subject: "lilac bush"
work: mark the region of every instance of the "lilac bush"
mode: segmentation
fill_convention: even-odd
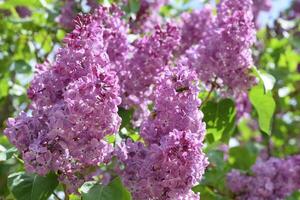
[[[220,0],[216,6],[204,3],[196,9],[196,3],[191,1],[125,0],[114,1],[78,0],[50,1],[0,3],[0,50],[0,73],[0,126],[19,107],[22,111],[14,118],[9,118],[3,130],[5,136],[0,136],[0,197],[19,199],[60,199],[64,192],[64,199],[151,200],[187,200],[216,199],[256,200],[285,199],[292,195],[297,197],[300,188],[299,125],[298,109],[299,105],[299,20],[297,16],[297,1],[274,22],[274,26],[259,27],[258,13],[272,9],[269,0]],[[32,80],[30,75],[31,65],[41,61],[45,62],[36,65]],[[28,84],[27,95],[24,87],[20,86]],[[10,142],[18,149],[11,148]],[[257,67],[254,66],[253,53]],[[98,5],[100,2],[109,6]],[[259,45],[253,46],[257,40]]]

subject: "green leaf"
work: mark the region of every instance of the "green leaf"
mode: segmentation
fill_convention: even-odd
[[[276,105],[271,93],[270,92],[266,93],[264,92],[264,88],[262,84],[256,85],[258,86],[253,87],[249,93],[249,97],[250,101],[256,110],[258,114],[259,125],[261,130],[269,135],[271,134],[270,127],[271,129],[271,123],[273,115],[274,114]]]
[[[79,195],[71,194],[70,196],[69,194],[69,199],[72,200],[81,200],[81,197]]]
[[[5,196],[9,195],[9,190],[7,184],[7,179],[8,173],[11,169],[12,165],[6,162],[0,162],[0,200],[1,198],[1,197],[5,197]],[[3,198],[3,200],[4,199],[6,198]]]
[[[138,0],[129,0],[128,4],[129,2],[129,5],[131,13],[137,13],[139,11],[140,7],[140,1]]]
[[[133,15],[137,13],[139,11],[140,7],[140,1],[138,0],[129,0],[127,5],[124,6],[123,9],[126,13],[132,15],[133,13]]]
[[[201,199],[210,200],[229,200],[229,198],[225,197],[222,196],[216,193],[216,191],[214,191],[209,187],[199,184],[200,185],[198,185],[191,189],[196,193],[197,191],[197,193],[200,192]]]
[[[298,191],[295,192],[285,199],[288,200],[300,200],[300,192]]]
[[[13,154],[18,152],[18,150],[14,147],[11,148],[3,151],[2,152],[0,148],[0,161],[5,161],[9,159],[13,156]]]
[[[193,189],[194,192],[199,192],[201,195],[202,200],[204,197],[207,200],[217,199],[217,195],[214,191],[213,192],[210,188],[199,185],[197,187],[196,185]]]
[[[261,70],[259,70],[255,67],[251,68],[253,69],[253,74],[258,78],[260,82],[262,82],[264,86],[265,92],[271,91],[273,88],[275,84],[276,80],[272,75],[265,72]]]
[[[235,125],[235,118],[236,114],[235,105],[233,101],[229,99],[224,99],[219,102],[215,102],[211,101],[208,102],[203,106],[202,111],[204,114],[204,121],[206,122],[207,130],[207,135],[211,134],[213,137],[214,141],[222,140],[223,142],[227,143],[234,129]]]
[[[122,184],[120,178],[115,178],[111,183],[106,186],[104,186],[94,182],[87,182],[80,188],[80,192],[82,195],[83,200],[131,200],[131,198],[130,194],[127,190]]]
[[[251,166],[255,163],[258,152],[256,148],[252,145],[250,144],[246,144],[248,145],[234,147],[229,150],[229,162],[233,168],[235,168],[243,170],[249,170]]]
[[[9,86],[8,82],[9,84],[9,80],[6,76],[0,79],[0,99],[7,96],[9,92]]]
[[[35,175],[37,174],[27,174],[24,172],[19,172],[17,173],[11,174],[8,178],[8,183],[10,190],[14,196],[17,200],[47,200],[57,186],[58,185],[57,176],[53,173],[51,173],[45,176],[46,177]]]
[[[121,125],[120,128],[121,129],[124,127],[130,126],[131,124],[131,119],[134,111],[133,109],[127,110],[123,108],[119,108],[118,113],[118,114],[122,119]]]
[[[58,29],[56,34],[56,38],[60,41],[62,41],[66,34],[64,30],[60,29]]]

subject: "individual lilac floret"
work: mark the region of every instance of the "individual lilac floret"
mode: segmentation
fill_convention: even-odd
[[[144,118],[140,116],[147,116],[147,105],[153,98],[153,88],[160,75],[167,67],[173,51],[179,42],[179,33],[177,28],[168,24],[165,29],[157,26],[154,34],[145,37],[133,43],[134,48],[132,57],[128,60],[125,67],[120,71],[120,79],[122,98],[122,106],[127,109],[134,107],[138,110],[135,117],[137,121]]]
[[[161,138],[160,144],[152,144],[146,147],[141,143],[128,143],[127,146],[126,153],[127,157],[122,160],[125,166],[125,170],[121,174],[124,183],[132,193],[134,199],[139,200],[162,199],[166,200],[181,199],[187,200],[194,199],[199,199],[199,195],[193,193],[191,189],[201,178],[204,172],[207,162],[203,153],[201,152],[202,142],[197,134],[189,131],[179,131],[175,129],[167,135]]]
[[[292,193],[300,188],[300,155],[295,155],[297,156],[292,156],[285,159],[271,158],[266,161],[259,161],[252,167],[252,171],[253,175],[247,175],[240,172],[236,170],[231,171],[228,175],[227,179],[228,185],[230,189],[234,194],[237,200],[245,200],[247,199],[252,200],[257,199],[261,200],[268,199],[274,199],[283,200]]]
[[[217,17],[212,28],[208,30],[209,34],[203,39],[200,42],[197,46],[188,50],[185,56],[183,56],[182,61],[198,72],[200,78],[204,83],[209,84],[213,82],[217,79],[230,90],[241,90],[243,91],[249,88],[254,82],[254,78],[249,75],[249,70],[253,64],[251,53],[251,47],[255,40],[255,29],[253,21],[253,16],[251,11],[252,1],[250,0],[241,1],[237,0],[222,0],[218,6],[217,11]]]
[[[181,42],[178,50],[178,54],[182,54],[189,48],[194,45],[199,43],[201,39],[205,38],[207,34],[209,34],[208,30],[209,31],[211,28],[213,20],[214,22],[214,17],[212,11],[212,9],[208,6],[207,6],[200,10],[194,10],[194,11],[190,13],[186,13],[182,14],[181,19],[181,28],[180,26],[181,34]]]
[[[160,139],[165,135],[167,135],[174,129],[181,131],[185,131],[189,130],[194,133],[197,133],[199,137],[204,137],[205,129],[205,125],[202,121],[203,115],[198,108],[201,102],[198,97],[199,90],[198,85],[197,75],[191,71],[182,66],[178,66],[165,74],[157,84],[155,95],[154,108],[153,112],[149,118],[142,123],[141,130],[141,134],[147,143],[159,143]]]
[[[32,116],[22,113],[17,118],[8,120],[8,126],[5,133],[13,144],[23,153],[26,170],[43,175],[51,171],[57,172],[60,180],[67,184],[69,191],[74,192],[85,181],[91,179],[91,172],[95,171],[100,163],[105,163],[109,162],[114,148],[103,139],[108,135],[115,134],[119,128],[121,120],[117,113],[121,100],[119,96],[119,85],[117,73],[113,69],[113,65],[108,54],[109,35],[105,35],[109,27],[100,20],[102,17],[109,18],[115,15],[111,13],[115,8],[106,8],[100,7],[94,15],[78,16],[75,25],[75,30],[66,37],[64,46],[58,53],[54,63],[46,63],[37,67],[37,72],[28,91],[28,95],[32,102],[31,106]]]

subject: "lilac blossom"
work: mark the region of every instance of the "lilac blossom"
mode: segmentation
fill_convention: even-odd
[[[28,95],[31,100],[31,115],[21,113],[17,118],[8,120],[8,126],[5,133],[13,144],[22,152],[26,168],[29,172],[33,172],[44,175],[50,171],[57,172],[61,181],[67,185],[70,192],[74,192],[84,182],[91,178],[91,172],[95,171],[99,164],[109,162],[113,151],[113,146],[104,140],[107,135],[115,134],[119,128],[121,120],[117,113],[121,100],[119,96],[119,84],[117,74],[110,59],[112,54],[107,46],[111,43],[111,38],[108,34],[109,26],[103,22],[100,18],[111,19],[117,11],[115,7],[109,8],[100,7],[93,15],[79,16],[75,22],[75,29],[65,38],[63,47],[58,53],[54,63],[46,63],[37,67],[37,71],[28,91]]]
[[[68,30],[74,29],[75,24],[74,23],[74,18],[75,18],[77,14],[75,10],[76,8],[76,2],[73,0],[65,0],[64,4],[61,9],[61,12],[57,19],[57,20],[61,26],[65,28],[66,29],[70,29]]]
[[[247,118],[251,116],[250,115],[252,108],[251,103],[249,99],[248,94],[245,92],[241,92],[240,94],[236,95],[236,102],[237,118],[239,119],[243,118]]]
[[[179,47],[178,54],[182,54],[183,53],[192,46],[199,43],[201,39],[205,38],[209,32],[208,32],[211,28],[214,18],[212,10],[209,6],[207,6],[200,10],[196,10],[190,13],[183,13],[181,17],[181,24],[180,28],[181,32],[181,42]]]
[[[166,71],[162,76],[155,91],[154,111],[142,125],[141,131],[145,144],[140,142],[134,143],[129,141],[121,146],[117,152],[119,157],[125,168],[120,173],[124,183],[132,193],[134,199],[141,199],[145,200],[156,199],[162,199],[166,200],[179,199],[186,200],[199,199],[199,195],[192,192],[191,188],[200,180],[208,163],[206,158],[201,150],[203,139],[205,132],[205,125],[202,121],[202,113],[198,109],[200,102],[198,98],[199,89],[196,74],[183,66],[179,66]]]
[[[300,187],[299,175],[300,173],[300,159],[299,154],[295,156],[291,156],[285,159],[275,158],[271,158],[265,161],[262,160],[257,162],[252,168],[252,175],[247,175],[239,171],[235,170],[231,171],[228,175],[227,179],[228,185],[230,189],[238,200],[243,200],[248,199],[252,200],[257,199],[261,200],[268,199],[274,199],[283,200],[293,192],[298,190]]]
[[[253,63],[251,52],[251,47],[255,40],[255,29],[253,21],[253,16],[251,11],[252,1],[250,0],[241,1],[235,0],[222,0],[217,8],[217,17],[211,29],[207,30],[209,34],[199,42],[199,44],[188,50],[186,54],[182,57],[181,62],[196,70],[202,82],[209,84],[217,80],[229,89],[229,91],[244,91],[250,87],[255,81],[253,77],[249,75],[249,71]]]
[[[170,60],[172,53],[179,41],[179,33],[177,28],[168,24],[165,28],[155,27],[155,33],[138,40],[133,43],[133,48],[132,57],[127,60],[125,67],[120,70],[120,79],[122,98],[122,106],[127,109],[134,107],[137,111],[135,114],[136,124],[139,124],[139,121],[147,116],[147,105],[153,98],[153,88],[158,79],[163,71],[168,68],[168,64]]]
[[[300,12],[300,1],[298,0],[296,0],[293,5],[293,10],[297,13],[299,14]]]
[[[60,14],[57,18],[58,23],[64,28],[70,30],[71,30],[75,28],[75,21],[74,21],[80,10],[82,10],[82,9],[78,2],[75,1],[77,0],[64,0],[64,3],[61,9],[61,13]],[[90,10],[90,11],[94,11],[99,5],[97,2],[97,0],[87,0],[87,5],[89,6]]]
[[[123,181],[124,183],[132,193],[134,199],[164,199],[168,200],[177,199],[199,199],[199,195],[194,194],[190,189],[202,178],[206,164],[206,160],[203,153],[199,152],[202,145],[197,134],[194,134],[189,131],[179,131],[175,129],[173,131],[161,138],[160,144],[152,144],[146,147],[141,143],[127,143],[126,156],[123,161],[125,164],[125,169],[122,173]]]
[[[23,6],[17,6],[15,7],[16,11],[21,18],[24,18],[29,17],[33,14],[31,12],[27,7]]]
[[[168,134],[174,129],[181,131],[185,131],[189,130],[194,133],[198,133],[199,140],[203,139],[205,131],[205,126],[202,121],[203,115],[198,109],[200,102],[198,95],[199,89],[197,83],[198,83],[196,74],[182,66],[178,66],[171,71],[165,73],[164,77],[158,82],[155,94],[154,109],[150,117],[142,123],[141,130],[141,134],[145,140],[146,143],[158,143],[163,136]]]
[[[289,9],[288,18],[289,19],[298,19],[300,16],[300,0],[295,0],[292,4],[291,8]]]

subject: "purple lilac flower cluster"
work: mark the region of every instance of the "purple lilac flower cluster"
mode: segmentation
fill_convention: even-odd
[[[207,6],[200,10],[195,10],[190,13],[183,13],[181,17],[181,24],[180,28],[181,32],[181,41],[178,52],[179,55],[182,54],[188,49],[194,45],[198,44],[199,43],[201,39],[205,38],[209,33],[208,31],[212,28],[212,26],[214,19],[213,13],[211,7]]]
[[[132,193],[134,199],[142,199],[144,200],[157,199],[169,200],[176,199],[186,200],[199,199],[199,195],[192,192],[191,188],[200,180],[208,163],[206,158],[201,150],[203,139],[205,132],[205,125],[202,121],[202,114],[198,109],[200,102],[198,98],[198,83],[196,74],[189,70],[187,67],[180,66],[167,71],[161,78],[156,89],[155,96],[155,105],[154,110],[147,120],[142,123],[141,134],[144,138],[145,144],[140,142],[136,143],[128,142],[125,146],[121,146],[120,160],[124,163],[125,167],[121,174],[124,183]]]
[[[182,57],[182,62],[186,64],[197,71],[201,80],[208,84],[217,79],[230,90],[240,90],[244,91],[250,87],[254,82],[254,78],[250,76],[248,72],[253,63],[251,53],[251,47],[255,40],[255,30],[251,8],[252,8],[252,1],[250,0],[241,1],[237,0],[222,0],[217,8],[217,16],[213,23],[211,28],[207,32],[208,34],[194,47],[188,50],[186,54]]]
[[[147,143],[159,143],[162,137],[169,134],[172,130],[176,129],[180,131],[186,131],[190,130],[192,133],[196,133],[200,137],[199,140],[202,141],[204,136],[205,126],[203,122],[202,123],[203,114],[197,109],[201,103],[197,95],[199,92],[197,77],[195,73],[187,69],[183,66],[178,66],[170,71],[166,72],[163,78],[158,82],[155,94],[154,109],[152,115],[148,119],[144,121],[141,127],[141,134]]]
[[[300,0],[297,0],[293,1],[293,2],[290,9],[289,10],[288,15],[288,19],[298,19],[300,16]]]
[[[113,5],[109,8],[103,7],[99,7],[98,12],[94,12],[94,17],[96,21],[101,24],[103,32],[103,39],[106,43],[107,53],[111,62],[113,68],[119,73],[123,69],[126,64],[127,55],[129,54],[130,46],[129,41],[128,43],[127,37],[128,27],[125,22],[122,18],[124,14],[117,6]]]
[[[255,164],[252,168],[252,175],[247,175],[237,170],[234,170],[229,173],[227,179],[228,185],[230,189],[234,194],[237,200],[265,200],[274,199],[283,200],[292,193],[300,188],[300,155],[295,155],[297,156],[292,156],[285,159],[271,158],[265,161],[260,161]]]
[[[28,7],[24,6],[15,6],[15,10],[18,15],[20,18],[24,18],[31,17],[32,13],[30,9]],[[11,10],[7,9],[0,9],[0,15],[6,17],[8,17],[12,15],[12,14]]]
[[[15,7],[16,11],[20,17],[20,18],[24,18],[29,17],[33,14],[32,13],[27,7],[23,6],[17,6]]]
[[[121,120],[117,113],[121,100],[119,96],[119,85],[117,75],[112,69],[115,67],[111,64],[108,45],[112,42],[106,34],[108,29],[106,20],[114,16],[116,8],[107,8],[101,7],[96,10],[94,15],[79,16],[75,22],[75,29],[64,40],[64,46],[57,55],[54,64],[46,63],[40,65],[28,91],[28,96],[32,100],[31,107],[32,115],[21,113],[17,118],[8,120],[8,126],[4,133],[8,136],[10,140],[22,153],[26,168],[29,172],[33,172],[43,175],[51,171],[57,172],[61,181],[69,186],[70,192],[74,192],[83,182],[90,178],[91,174],[100,163],[108,163],[114,148],[104,140],[105,136],[116,133],[119,128]]]
[[[120,73],[120,79],[122,98],[122,106],[127,109],[132,107],[136,107],[135,118],[136,124],[140,124],[141,120],[145,118],[148,114],[147,104],[153,99],[153,88],[161,73],[167,69],[168,62],[169,62],[173,51],[179,43],[180,36],[177,28],[167,23],[166,28],[155,27],[155,33],[138,40],[133,43],[132,57],[127,60],[125,65]]]

